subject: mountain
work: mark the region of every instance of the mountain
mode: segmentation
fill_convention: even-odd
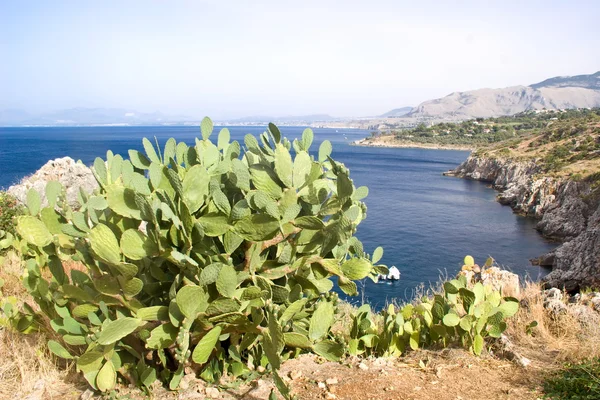
[[[22,110],[16,109],[8,109],[4,110],[0,110],[0,125],[16,125],[21,124],[21,122],[31,118],[30,114]]]
[[[379,116],[381,118],[387,118],[402,117],[409,113],[413,110],[413,107],[400,107],[402,108],[397,108],[389,111]]]
[[[32,115],[20,110],[8,110],[0,111],[0,125],[8,126],[29,125],[57,125],[61,126],[82,125],[99,125],[118,124],[139,125],[150,124],[150,125],[175,123],[189,121],[192,119],[186,116],[176,116],[166,115],[160,112],[148,113],[141,113],[136,111],[116,108],[84,108],[80,107],[76,108],[67,109],[41,115]]]
[[[544,80],[544,81],[529,86],[535,89],[541,88],[558,87],[579,87],[597,90],[600,90],[600,70],[594,74],[588,75],[566,76],[556,77]]]
[[[454,92],[445,97],[422,102],[405,116],[422,119],[435,119],[458,120],[477,118],[485,118],[506,115],[510,115],[529,110],[585,108],[600,107],[600,71],[594,74],[569,77],[554,77],[541,82],[527,86],[518,86],[496,89],[484,89],[462,92]]]

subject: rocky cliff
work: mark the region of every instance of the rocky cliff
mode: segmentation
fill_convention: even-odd
[[[569,291],[576,291],[582,288],[600,286],[600,195],[589,182],[577,182],[563,178],[545,177],[534,161],[523,162],[506,159],[472,156],[452,171],[448,171],[446,175],[489,182],[500,192],[497,197],[500,203],[511,206],[514,212],[539,219],[537,228],[544,236],[563,242],[555,250],[532,261],[544,266],[552,267],[552,272],[544,279],[549,286],[563,287]]]

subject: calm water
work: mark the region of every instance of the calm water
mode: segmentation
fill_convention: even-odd
[[[333,157],[343,162],[349,167],[356,186],[367,185],[371,191],[366,200],[369,217],[359,226],[358,235],[369,253],[378,245],[384,246],[383,264],[398,266],[402,274],[401,282],[374,284],[367,280],[363,286],[366,299],[378,307],[391,300],[411,298],[416,287],[423,282],[426,286],[437,281],[440,275],[454,275],[459,269],[464,256],[471,253],[480,264],[491,254],[501,265],[523,276],[527,275],[536,279],[546,271],[528,265],[528,260],[554,248],[553,244],[545,241],[534,229],[535,221],[513,215],[509,207],[503,207],[495,201],[495,192],[483,183],[441,176],[442,172],[455,167],[468,156],[468,152],[436,150],[371,148],[350,146],[350,142],[365,137],[369,132],[358,130],[315,129],[315,141],[312,147],[315,151],[322,140],[329,139],[334,143]],[[0,128],[0,187],[6,187],[38,169],[49,159],[66,156],[91,164],[96,156],[104,157],[107,149],[127,157],[127,149],[142,149],[140,138],[156,136],[162,145],[171,136],[192,144],[200,129],[193,127],[78,127],[74,128]],[[259,134],[265,129],[258,127],[230,127],[232,138],[240,141],[246,133]],[[281,132],[289,138],[300,137],[304,127],[284,127]]]

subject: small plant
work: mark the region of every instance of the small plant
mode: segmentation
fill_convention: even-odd
[[[567,364],[564,369],[556,373],[544,382],[544,390],[545,394],[544,398],[548,399],[565,400],[569,399],[578,400],[595,400],[600,398],[600,359],[594,359],[577,364]]]
[[[527,335],[533,336],[535,332],[535,328],[538,326],[538,322],[534,320],[527,325],[525,329]]]

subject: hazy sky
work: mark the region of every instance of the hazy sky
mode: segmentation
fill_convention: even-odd
[[[343,116],[373,115],[458,91],[534,83],[553,76],[592,73],[600,70],[600,0],[581,1],[399,1],[309,1],[223,1],[111,1],[53,1],[0,0],[0,108],[18,108],[37,113],[72,107],[112,107],[220,118],[260,115],[276,116],[321,113]]]

